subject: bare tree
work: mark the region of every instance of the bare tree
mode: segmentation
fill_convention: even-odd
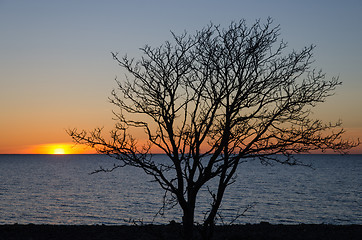
[[[265,24],[258,21],[248,28],[244,20],[233,22],[225,29],[212,24],[192,35],[185,33],[179,36],[172,33],[173,41],[154,48],[146,45],[142,50],[143,57],[137,61],[126,56],[121,58],[114,52],[113,57],[128,73],[126,79],[117,82],[119,88],[113,91],[110,101],[119,108],[115,128],[111,133],[110,139],[105,139],[101,128],[88,132],[75,129],[67,131],[76,143],[86,144],[120,161],[114,168],[128,165],[140,168],[153,177],[166,192],[171,194],[183,210],[183,226],[185,238],[189,239],[193,237],[196,200],[200,189],[212,179],[217,179],[216,191],[210,191],[211,205],[202,225],[202,234],[204,238],[211,238],[215,221],[226,188],[235,181],[235,173],[239,165],[247,159],[256,158],[265,163],[277,162],[290,165],[303,164],[297,161],[295,154],[306,153],[316,150],[324,151],[330,149],[342,154],[359,143],[341,139],[344,130],[340,128],[341,122],[324,124],[319,120],[312,119],[311,109],[333,94],[336,87],[341,84],[337,77],[326,81],[325,74],[312,68],[314,45],[284,55],[287,44],[279,39],[280,26],[273,26],[272,20],[268,19]],[[148,144],[140,146],[130,132],[129,128],[143,128],[148,138]],[[152,157],[151,148],[160,150],[168,156],[169,160],[168,164],[156,162]]]

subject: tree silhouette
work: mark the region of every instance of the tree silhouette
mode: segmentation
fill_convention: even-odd
[[[194,235],[194,214],[199,190],[212,179],[216,179],[217,185],[214,190],[210,190],[211,205],[201,226],[203,238],[211,238],[217,214],[226,188],[235,181],[235,173],[239,165],[247,159],[256,158],[265,163],[277,162],[291,165],[302,164],[295,158],[295,154],[306,153],[316,150],[324,151],[330,149],[342,154],[359,143],[341,139],[344,130],[340,128],[341,122],[325,124],[321,121],[312,119],[311,109],[333,94],[336,87],[341,84],[337,77],[327,80],[324,73],[312,68],[314,45],[284,55],[288,44],[278,40],[280,29],[270,18],[264,24],[259,21],[248,27],[245,21],[233,22],[226,28],[211,24],[192,35],[187,34],[177,35],[172,33],[173,41],[166,41],[163,45],[154,48],[146,45],[142,50],[143,57],[137,61],[126,56],[120,58],[117,53],[112,53],[114,58],[120,66],[127,70],[128,76],[121,81],[117,80],[118,89],[112,91],[111,102],[120,110],[115,114],[117,121],[109,139],[105,138],[101,128],[90,131],[71,129],[67,131],[76,143],[86,144],[120,161],[114,168],[128,165],[141,168],[155,180],[173,199],[182,208],[184,237],[191,240]],[[148,138],[148,143],[140,146],[132,134],[130,128],[143,128]],[[150,148],[162,151],[169,159],[168,164],[154,161]]]

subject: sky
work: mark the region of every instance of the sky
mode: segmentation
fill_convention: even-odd
[[[185,31],[192,33],[204,27],[211,22],[226,27],[230,22],[245,19],[250,25],[257,19],[264,20],[268,17],[272,17],[275,24],[280,24],[281,38],[286,41],[291,49],[300,49],[311,44],[316,44],[314,67],[324,70],[328,78],[338,75],[343,85],[336,90],[336,94],[315,109],[315,116],[327,122],[341,119],[346,130],[346,138],[362,138],[362,56],[362,0],[306,0],[302,1],[280,0],[219,0],[167,0],[92,1],[68,0],[57,1],[45,0],[0,0],[0,154],[27,153],[80,153],[89,151],[83,148],[72,148],[72,141],[65,130],[71,128],[85,129],[89,130],[95,127],[110,126],[114,124],[112,110],[117,110],[107,101],[112,89],[116,87],[115,77],[124,77],[124,72],[111,57],[111,52],[116,52],[137,58],[141,57],[139,49],[147,44],[155,47],[172,38],[170,31],[181,34]],[[360,146],[351,153],[362,153],[362,147]]]

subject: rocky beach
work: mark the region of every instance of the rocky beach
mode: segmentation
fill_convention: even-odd
[[[113,240],[117,239],[126,240],[139,240],[178,239],[182,239],[182,225],[175,223],[166,225],[154,225],[132,226],[121,225],[117,226],[103,225],[36,225],[32,224],[24,225],[19,224],[7,225],[0,225],[0,240],[53,240],[72,239],[79,240],[83,239],[94,240]],[[258,224],[233,225],[223,226],[217,226],[215,230],[214,240],[224,239],[235,240],[241,239],[252,240],[276,239],[285,240],[346,240],[344,239],[355,240],[359,239],[362,235],[362,225],[339,225],[317,224],[281,225],[275,225],[267,223],[262,223]]]

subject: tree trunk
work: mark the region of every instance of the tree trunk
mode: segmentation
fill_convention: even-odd
[[[188,206],[184,209],[183,210],[183,236],[185,240],[191,240],[195,238],[194,231],[194,213],[195,205],[193,204],[188,204]]]
[[[214,232],[215,224],[215,218],[219,209],[227,184],[228,181],[226,182],[221,181],[219,184],[218,189],[217,197],[211,208],[211,210],[208,217],[207,218],[204,222],[204,224],[202,228],[202,237],[204,240],[208,240],[212,238]],[[225,175],[220,177],[222,180],[225,179]]]

